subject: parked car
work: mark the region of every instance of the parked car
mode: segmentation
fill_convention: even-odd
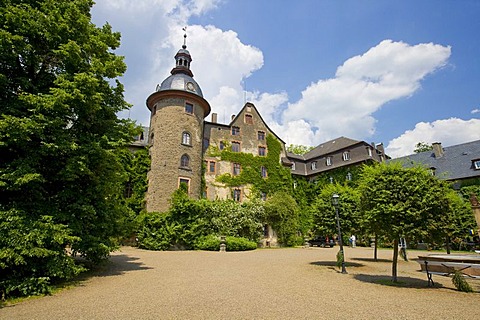
[[[308,244],[309,242],[310,246],[327,247],[333,247],[335,244],[334,238],[333,237],[323,236],[317,236],[317,237],[308,241]]]

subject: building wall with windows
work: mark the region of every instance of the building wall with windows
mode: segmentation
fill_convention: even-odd
[[[221,175],[228,174],[235,176],[239,174],[243,169],[240,164],[233,161],[222,160],[219,152],[223,150],[228,150],[232,152],[247,153],[260,157],[268,155],[268,149],[266,139],[268,135],[274,135],[280,142],[282,147],[281,156],[278,160],[281,164],[281,158],[286,156],[285,147],[285,143],[270,130],[262,118],[255,106],[251,103],[246,103],[245,105],[236,116],[232,116],[230,124],[229,125],[217,123],[217,118],[216,114],[212,114],[211,122],[205,122],[204,140],[205,185],[204,196],[208,199],[233,199],[237,201],[242,201],[251,197],[251,189],[248,184],[233,187],[229,187],[224,184],[217,181],[217,177]],[[264,178],[268,178],[268,173],[266,168],[260,168],[259,175]]]
[[[302,176],[306,177],[310,180],[314,180],[319,175],[323,173],[341,168],[360,165],[365,163],[374,162],[383,162],[388,158],[384,152],[383,144],[368,143],[364,141],[359,141],[343,137],[339,137],[319,145],[304,155],[296,155],[289,152],[287,156],[292,164],[292,174],[298,176]]]

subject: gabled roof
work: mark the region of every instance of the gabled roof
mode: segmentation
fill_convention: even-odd
[[[348,148],[352,146],[361,143],[365,142],[355,140],[348,138],[342,136],[338,138],[331,140],[319,145],[307,153],[303,156],[304,160],[312,159],[338,151],[344,149]]]
[[[455,180],[476,177],[480,177],[480,170],[474,168],[473,161],[480,159],[480,140],[470,142],[443,148],[443,154],[440,156],[435,156],[435,151],[427,151],[411,155],[390,160],[388,161],[401,162],[406,166],[412,166],[416,164],[421,164],[428,168],[435,170],[435,175],[442,179],[449,180]]]
[[[267,124],[263,119],[260,113],[253,103],[249,102],[247,102],[239,112],[231,121],[229,125],[231,128],[236,121],[243,112],[248,107],[254,108],[260,119],[271,134],[272,133],[282,144],[286,144],[285,143],[273,130],[271,130]]]

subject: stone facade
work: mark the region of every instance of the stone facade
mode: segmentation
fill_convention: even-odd
[[[205,173],[206,189],[204,193],[205,197],[210,200],[221,199],[234,199],[240,201],[250,198],[250,185],[244,185],[232,188],[226,186],[215,179],[219,176],[226,174],[235,175],[235,170],[242,170],[242,168],[236,167],[236,162],[221,160],[219,156],[215,156],[210,150],[222,150],[226,148],[231,151],[251,154],[255,156],[265,156],[269,153],[266,141],[268,135],[274,135],[281,144],[281,157],[285,157],[285,143],[271,131],[262,118],[255,106],[251,103],[246,103],[238,115],[232,117],[231,123],[227,125],[216,123],[216,114],[212,114],[212,122],[205,122],[204,138],[205,145],[210,147],[204,149]]]

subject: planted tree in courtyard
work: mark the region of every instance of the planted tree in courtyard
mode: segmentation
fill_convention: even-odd
[[[99,29],[91,21],[90,11],[93,0],[55,0],[23,1],[3,0],[0,6],[0,233],[0,290],[4,295],[27,294],[46,291],[53,278],[69,278],[79,272],[64,248],[69,245],[72,251],[94,261],[105,258],[116,245],[114,238],[120,231],[119,221],[125,213],[125,207],[118,199],[123,190],[123,169],[118,160],[116,151],[125,146],[133,135],[131,122],[119,120],[115,114],[128,107],[123,96],[123,87],[119,82],[110,80],[120,76],[127,70],[122,58],[112,53],[120,44],[120,35],[113,32],[108,24]]]
[[[332,203],[332,195],[336,193],[339,195],[339,217],[343,235],[348,237],[349,234],[356,233],[359,231],[359,194],[355,189],[345,185],[333,184],[324,185],[311,207],[314,223],[313,231],[318,235],[333,235],[338,233],[336,221],[335,209]]]
[[[451,207],[448,195],[449,191],[449,185],[433,176],[427,169],[421,167],[405,168],[399,163],[382,164],[372,166],[365,166],[359,184],[359,189],[361,196],[361,206],[364,223],[370,225],[371,229],[392,242],[394,247],[392,270],[392,281],[397,282],[398,238],[422,237],[427,238],[431,236],[432,229],[446,230],[445,220]]]

